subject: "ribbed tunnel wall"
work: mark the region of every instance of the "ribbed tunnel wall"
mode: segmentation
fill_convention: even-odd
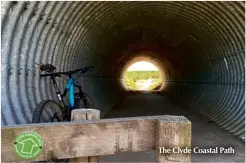
[[[117,100],[122,96],[125,91],[121,84],[121,76],[124,66],[135,57],[144,54],[156,60],[166,67],[164,71],[166,75],[164,94],[174,103],[187,109],[191,109],[207,117],[225,129],[243,139],[245,122],[244,113],[244,80],[245,76],[244,61],[245,46],[244,31],[244,2],[2,2],[1,13],[1,57],[2,67],[1,71],[2,101],[2,125],[30,123],[32,113],[37,103],[44,99],[52,98],[57,99],[49,79],[40,79],[38,67],[34,63],[51,63],[57,67],[58,71],[64,71],[87,66],[95,66],[96,68],[94,72],[81,79],[84,89],[92,98],[95,107],[100,109],[103,114],[110,110]]]

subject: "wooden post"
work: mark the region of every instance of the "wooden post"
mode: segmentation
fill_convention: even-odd
[[[180,117],[176,118],[171,118],[167,121],[168,120],[159,119],[157,120],[156,137],[156,153],[157,163],[177,163],[175,162],[189,163],[190,161],[190,156],[192,151],[191,146],[191,124],[189,120],[188,120],[184,117]],[[181,154],[181,152],[177,150],[179,149],[183,149],[183,152],[189,152]]]
[[[90,120],[99,120],[100,118],[100,110],[92,109],[76,109],[72,111],[71,117],[71,121]],[[99,161],[99,157],[97,156],[93,156],[95,157],[88,157],[74,158],[70,159],[70,162],[73,163],[79,162],[82,163],[98,163]]]

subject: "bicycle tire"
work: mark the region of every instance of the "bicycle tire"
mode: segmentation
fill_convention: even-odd
[[[35,109],[33,115],[32,119],[32,123],[44,123],[42,122],[41,122],[42,114],[45,111],[50,112],[48,111],[52,108],[55,109],[56,113],[59,112],[58,116],[56,117],[58,118],[59,115],[60,120],[63,121],[64,114],[64,110],[56,101],[52,100],[45,100],[41,102],[40,102]],[[50,122],[49,120],[48,122]]]
[[[82,97],[78,95],[75,95],[75,103],[76,109],[83,108],[93,108],[93,103],[92,105],[91,98],[85,93],[83,93],[83,95],[84,99],[80,98]],[[84,101],[85,100],[87,104],[85,106]]]

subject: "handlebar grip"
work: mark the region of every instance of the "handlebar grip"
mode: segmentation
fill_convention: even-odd
[[[89,70],[95,68],[91,66],[92,67],[84,67],[82,71],[80,72],[83,74],[89,71]]]

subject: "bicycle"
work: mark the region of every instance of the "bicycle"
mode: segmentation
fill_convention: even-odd
[[[51,80],[56,92],[59,101],[58,103],[54,100],[45,100],[40,102],[36,107],[34,111],[32,119],[32,123],[58,122],[66,121],[70,121],[71,119],[71,112],[73,109],[84,108],[92,108],[92,104],[89,96],[85,93],[83,91],[80,85],[77,84],[76,81],[81,75],[86,73],[94,67],[86,67],[70,71],[64,72],[54,72],[56,68],[56,67],[50,64],[40,64],[42,65],[37,64],[40,66],[40,71],[44,71],[48,74],[41,74],[40,77],[51,77]],[[61,77],[64,75],[68,77],[66,85],[62,95],[56,81],[56,77]],[[68,105],[65,103],[65,98],[67,94],[67,92],[69,96]],[[79,75],[77,77],[73,77],[74,73]]]

